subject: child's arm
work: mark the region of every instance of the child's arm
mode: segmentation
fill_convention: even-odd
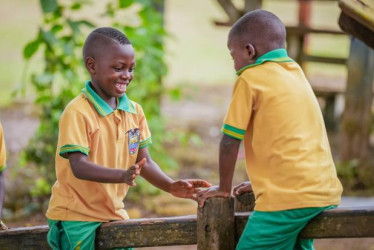
[[[146,159],[142,159],[136,164],[132,166],[127,170],[107,168],[94,163],[87,160],[87,156],[79,152],[69,153],[68,157],[74,176],[79,179],[92,181],[104,183],[125,183],[131,186],[136,186],[134,180],[140,173],[141,169],[146,162]]]
[[[199,199],[199,206],[203,206],[206,199],[210,197],[217,197],[215,196],[224,197],[230,197],[231,193],[232,180],[238,153],[241,141],[225,134],[224,134],[221,140],[219,151],[219,168],[220,182],[218,187],[216,186],[210,188],[206,190],[202,191],[198,193]]]
[[[195,188],[204,187],[210,187],[211,184],[203,180],[181,180],[175,181],[165,174],[160,168],[157,163],[152,160],[150,156],[147,148],[139,149],[138,155],[138,159],[142,159],[144,158],[148,161],[144,165],[141,172],[141,176],[151,183],[153,185],[163,190],[164,191],[168,192],[177,197],[184,198],[196,199],[196,192],[199,191]]]

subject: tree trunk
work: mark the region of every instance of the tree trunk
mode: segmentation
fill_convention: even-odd
[[[371,112],[373,92],[374,53],[373,49],[371,49],[358,39],[352,37],[350,55],[348,62],[348,75],[345,99],[345,109],[342,122],[341,147],[340,149],[342,161],[348,161],[354,159],[360,160],[360,163],[364,163],[368,156],[370,128],[371,124]]]

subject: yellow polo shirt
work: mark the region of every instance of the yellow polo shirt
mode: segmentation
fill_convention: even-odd
[[[3,129],[1,123],[0,124],[0,172],[4,171],[4,170],[6,167],[6,151],[4,138],[3,133]]]
[[[55,163],[57,180],[53,187],[48,210],[46,216],[50,219],[68,221],[95,221],[100,222],[127,219],[128,215],[125,210],[123,201],[129,188],[128,184],[106,183],[101,183],[78,179],[73,175],[71,167],[67,158],[69,152],[80,152],[88,156],[88,160],[95,163],[108,168],[126,169],[135,164],[139,148],[144,148],[151,144],[151,135],[142,109],[140,105],[128,99],[126,95],[118,99],[118,108],[114,110],[93,90],[89,81],[81,94],[69,103],[61,116],[59,124],[59,135]]]
[[[256,199],[255,211],[275,211],[308,207],[320,207],[339,204],[341,199],[342,187],[337,177],[336,171],[330,150],[328,139],[319,105],[310,85],[298,64],[288,57],[287,52],[283,49],[277,49],[269,52],[261,57],[253,64],[247,66],[237,72],[239,76],[235,85],[230,106],[226,115],[222,131],[226,134],[240,140],[244,140],[245,151],[248,176],[252,184]]]

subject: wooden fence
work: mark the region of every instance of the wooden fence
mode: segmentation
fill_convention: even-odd
[[[237,242],[251,213],[247,212],[234,212],[253,208],[253,196],[246,194],[238,198],[244,203],[232,198],[212,198],[207,200],[204,208],[199,208],[197,215],[163,218],[137,219],[105,223],[97,230],[96,249],[107,249],[119,247],[139,247],[162,246],[191,245],[196,244],[199,250],[227,250],[234,249]],[[311,220],[300,234],[300,238],[345,238],[374,237],[374,207],[369,208],[337,209],[326,211]],[[0,232],[0,249],[6,250],[23,249],[49,249],[46,239],[49,226],[30,227],[16,228]]]

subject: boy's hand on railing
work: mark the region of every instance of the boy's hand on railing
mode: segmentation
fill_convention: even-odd
[[[234,187],[233,192],[234,195],[237,196],[243,193],[252,192],[253,192],[251,184],[249,181],[245,181],[247,182],[242,182],[242,183]]]
[[[175,196],[181,198],[186,198],[190,199],[197,200],[197,192],[201,191],[200,187],[201,188],[206,188],[211,187],[210,183],[204,180],[196,179],[188,179],[186,180],[179,180],[172,183],[170,187],[170,193]]]
[[[203,207],[206,199],[208,198],[215,197],[226,197],[224,198],[230,197],[231,193],[229,192],[220,190],[218,186],[213,186],[205,190],[199,191],[197,194],[198,199],[198,203],[200,207]]]
[[[7,230],[8,230],[8,227],[2,222],[4,221],[0,221],[0,231]]]
[[[140,175],[141,169],[146,163],[147,162],[146,158],[143,158],[141,161],[132,166],[128,169],[126,171],[123,178],[123,182],[129,185],[130,186],[136,186],[136,184],[134,181],[137,176]]]

